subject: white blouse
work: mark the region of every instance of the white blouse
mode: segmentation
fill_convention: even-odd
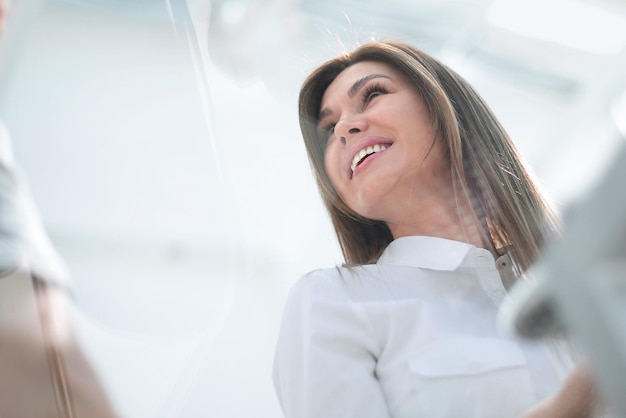
[[[377,264],[350,268],[334,268],[314,271],[299,281],[291,290],[284,311],[275,355],[273,380],[282,409],[287,418],[377,417],[416,418],[470,417],[489,418],[516,417],[558,389],[572,363],[545,344],[520,343],[500,335],[496,326],[497,307],[507,294],[490,252],[465,243],[432,237],[414,236],[399,238],[390,244]]]

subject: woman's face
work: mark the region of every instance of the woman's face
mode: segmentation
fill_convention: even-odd
[[[357,213],[367,218],[391,222],[398,221],[407,215],[405,211],[419,209],[420,203],[428,202],[433,193],[439,195],[442,182],[449,178],[449,171],[443,158],[440,145],[435,136],[427,106],[404,75],[387,64],[371,61],[363,61],[355,64],[342,71],[328,87],[322,98],[318,134],[320,138],[328,138],[325,154],[325,167],[332,183],[345,204]]]

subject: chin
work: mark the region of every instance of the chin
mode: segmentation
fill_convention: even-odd
[[[360,194],[355,200],[354,204],[349,205],[356,213],[363,217],[370,219],[377,220],[381,220],[385,218],[385,212],[383,202],[384,204],[384,196],[376,196],[376,198],[371,195],[366,195]]]
[[[370,176],[367,178],[363,177],[363,181],[352,183],[349,195],[345,197],[344,202],[355,212],[361,216],[369,219],[380,220],[385,219],[390,210],[389,205],[393,205],[393,201],[397,201],[396,194],[390,191],[397,189],[397,183],[388,180],[395,177],[394,175],[387,175],[380,173],[375,173],[379,176]]]

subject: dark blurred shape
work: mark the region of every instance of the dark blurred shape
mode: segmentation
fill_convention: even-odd
[[[64,291],[32,276],[25,266],[21,265],[13,271],[0,278],[0,417],[49,418],[53,417],[66,418],[107,418],[116,416],[100,383],[73,334],[71,318],[71,302]]]
[[[511,293],[512,298],[503,306],[500,319],[503,327],[524,338],[536,339],[562,332],[568,332],[582,345],[599,377],[600,386],[608,396],[610,405],[614,408],[615,416],[626,416],[626,400],[623,396],[624,378],[626,372],[626,254],[626,143],[623,143],[601,181],[574,207],[570,209],[565,219],[565,236],[547,250],[544,260],[535,268],[540,280],[532,284],[523,283]],[[622,124],[626,119],[623,107],[613,113],[617,125]]]
[[[0,121],[0,416],[37,418],[114,417],[113,409],[91,366],[84,356],[72,329],[72,303],[68,297],[69,275],[47,236],[27,186],[13,157],[8,129]],[[15,59],[19,45],[41,4],[39,0],[20,0],[11,5],[5,0],[0,0],[0,87],[5,81]]]

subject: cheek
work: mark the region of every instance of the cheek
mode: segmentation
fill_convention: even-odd
[[[334,188],[338,192],[340,191],[341,167],[341,156],[336,147],[331,145],[327,149],[325,153],[324,160],[326,172],[328,175]]]

